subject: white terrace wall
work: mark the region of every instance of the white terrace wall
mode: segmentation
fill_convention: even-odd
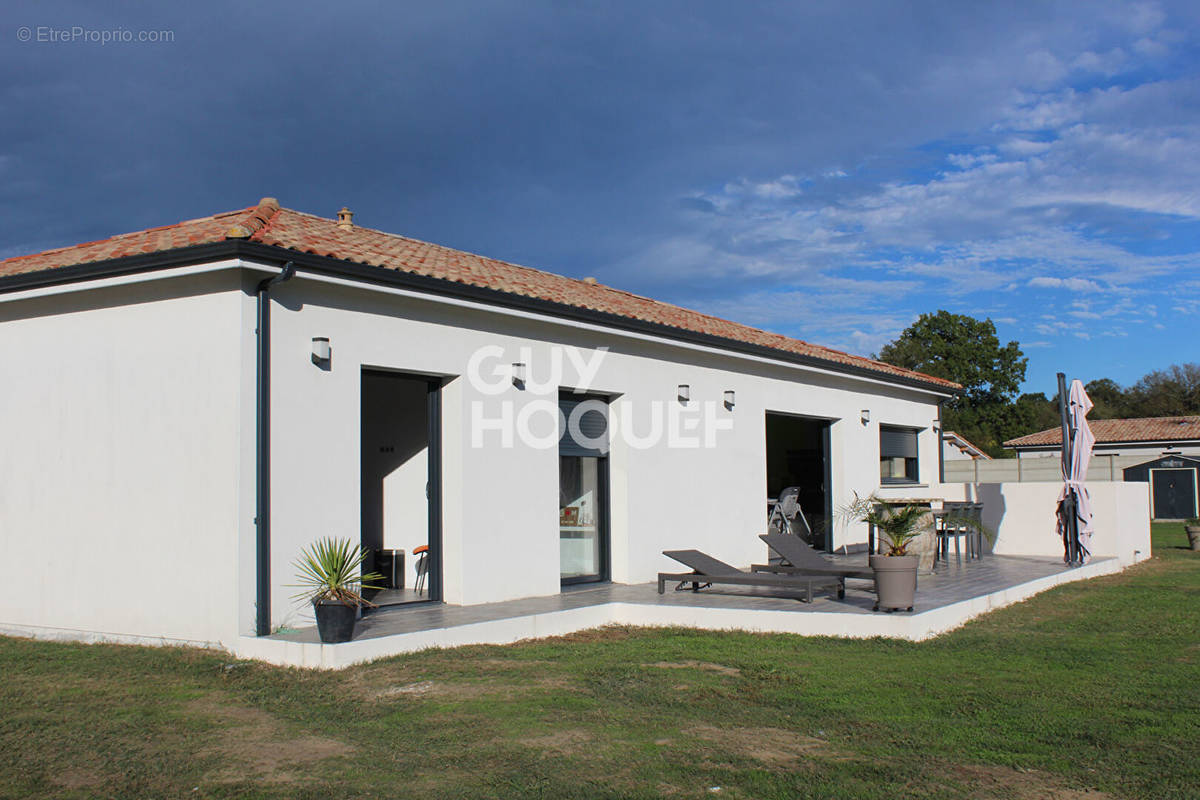
[[[444,594],[447,603],[472,604],[559,592],[558,469],[556,421],[539,413],[530,419],[533,432],[550,438],[544,450],[518,440],[505,447],[498,432],[488,430],[478,447],[471,441],[474,408],[493,420],[507,402],[517,418],[536,403],[556,400],[528,388],[548,380],[555,346],[570,345],[589,357],[601,347],[609,348],[590,389],[631,405],[638,436],[647,436],[651,411],[680,412],[675,387],[688,383],[693,401],[686,414],[699,418],[704,403],[715,405],[718,419],[733,429],[717,431],[717,447],[632,447],[617,433],[611,454],[611,569],[614,582],[642,582],[678,565],[662,556],[662,549],[697,548],[736,565],[761,560],[766,508],[765,411],[831,419],[833,501],[835,508],[879,487],[879,424],[919,427],[921,487],[895,490],[908,495],[937,483],[936,395],[838,375],[749,360],[621,334],[335,283],[303,275],[274,289],[272,397],[273,450],[272,613],[275,624],[304,622],[309,609],[291,598],[295,556],[309,542],[322,535],[357,536],[359,520],[360,371],[367,367],[444,377],[442,416]],[[486,364],[487,369],[528,361],[529,385],[524,392],[508,383],[497,398],[485,395],[465,377],[471,356],[484,346],[502,347],[503,356]],[[312,337],[329,337],[333,356],[328,369],[317,368],[310,359]],[[865,526],[837,530],[837,545],[866,540]],[[552,387],[576,388],[581,380],[570,362]],[[721,406],[725,390],[737,392],[733,410]],[[860,422],[861,409],[870,409],[870,424]]]
[[[238,631],[238,547],[243,383],[241,346],[245,300],[237,273],[227,272],[111,286],[82,293],[66,288],[50,297],[0,296],[0,562],[4,575],[0,596],[0,629],[53,635],[233,642]]]
[[[998,555],[1063,556],[1063,547],[1055,528],[1057,503],[1061,485],[1042,482],[1022,483],[943,484],[940,494],[949,500],[973,500],[984,504],[984,525],[995,534],[995,540],[984,548]],[[1088,485],[1094,517],[1093,556],[1114,556],[1125,566],[1151,556],[1149,484],[1140,482],[1108,482]]]

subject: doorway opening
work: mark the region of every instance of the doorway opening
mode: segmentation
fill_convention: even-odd
[[[440,496],[440,381],[428,377],[364,369],[361,375],[361,398],[360,402],[361,504],[360,542],[367,554],[363,570],[383,574],[382,589],[364,591],[364,596],[380,608],[442,600]]]
[[[832,511],[830,449],[830,421],[821,419],[766,412],[766,434],[767,512],[785,488],[798,487],[798,502],[807,526],[799,526],[801,535],[817,550],[832,551]]]

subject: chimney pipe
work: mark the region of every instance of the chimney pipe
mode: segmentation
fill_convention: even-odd
[[[339,228],[350,230],[354,227],[352,220],[353,214],[347,207],[344,206],[338,213],[337,224]]]

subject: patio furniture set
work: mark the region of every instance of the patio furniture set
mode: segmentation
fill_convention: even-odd
[[[768,520],[769,533],[758,536],[780,560],[767,559],[769,563],[753,564],[747,572],[697,550],[666,550],[662,554],[690,568],[691,572],[664,572],[658,574],[658,594],[664,594],[667,582],[677,582],[676,591],[690,590],[696,592],[714,585],[745,586],[798,592],[802,602],[812,602],[813,592],[826,589],[835,592],[838,599],[845,599],[847,578],[872,581],[872,592],[876,589],[874,569],[864,566],[840,565],[824,557],[807,542],[802,534],[806,531],[811,537],[811,529],[797,502],[795,489],[785,489],[772,508]],[[936,537],[935,563],[949,563],[950,541],[954,542],[956,562],[961,565],[964,547],[968,561],[979,559],[983,555],[982,504],[966,502],[945,502],[942,509],[931,510],[933,531]]]

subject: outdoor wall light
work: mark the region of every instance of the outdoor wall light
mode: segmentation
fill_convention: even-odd
[[[861,422],[865,425],[869,423],[870,419],[870,409],[863,409],[860,413]]]
[[[512,380],[514,385],[519,388],[523,388],[526,381],[526,364],[523,362],[514,362],[512,365]]]
[[[685,404],[689,402],[690,398],[690,385],[684,384],[680,384],[677,388],[677,395],[679,402]]]
[[[322,365],[328,363],[331,358],[331,351],[330,340],[326,337],[314,337],[312,340],[312,360],[314,364]]]
[[[727,409],[732,409],[735,404],[735,390],[726,390],[724,393],[724,404]]]

